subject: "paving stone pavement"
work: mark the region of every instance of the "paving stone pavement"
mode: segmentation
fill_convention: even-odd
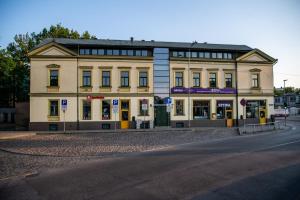
[[[30,173],[49,168],[65,167],[84,162],[122,154],[130,152],[139,152],[148,150],[152,150],[164,147],[193,142],[205,141],[214,139],[237,136],[237,132],[233,129],[223,129],[207,128],[202,130],[174,131],[140,132],[116,133],[61,134],[41,135],[35,135],[19,138],[0,140],[0,179],[8,177]]]

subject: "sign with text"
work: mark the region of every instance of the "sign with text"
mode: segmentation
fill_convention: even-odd
[[[67,99],[62,99],[61,102],[61,108],[63,111],[67,110]]]
[[[236,89],[234,88],[220,88],[222,89],[216,88],[192,88],[178,87],[174,87],[172,88],[171,89],[171,93],[175,93],[178,94],[182,93],[187,94],[185,93],[198,94],[236,94]]]

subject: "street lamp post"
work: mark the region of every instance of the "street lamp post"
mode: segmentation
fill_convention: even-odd
[[[188,126],[190,129],[191,125],[190,113],[190,67],[191,51],[191,47],[193,47],[196,43],[197,45],[197,41],[196,41],[192,42],[192,43],[189,49],[188,64],[188,86],[187,84],[188,88]]]
[[[284,96],[283,94],[284,102],[285,116],[285,127],[286,125],[286,113],[287,105],[286,98],[285,87],[285,83],[287,80],[286,78],[284,81],[283,79],[284,85]]]

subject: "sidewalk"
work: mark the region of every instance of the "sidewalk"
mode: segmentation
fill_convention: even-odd
[[[36,135],[36,133],[31,131],[0,131],[0,140],[10,139],[17,138],[21,137],[32,136]]]

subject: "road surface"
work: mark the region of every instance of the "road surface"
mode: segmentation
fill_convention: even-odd
[[[178,199],[209,200],[222,199],[227,200],[241,199],[268,200],[285,199],[292,200],[300,199],[300,121],[290,121],[291,129],[283,132],[261,134],[224,139],[203,143],[193,143],[160,150],[141,153],[129,154],[125,156],[105,159],[86,163],[68,168],[49,170],[35,176],[7,180],[1,183],[0,194],[0,199],[73,199],[128,199],[133,200],[154,199]]]

